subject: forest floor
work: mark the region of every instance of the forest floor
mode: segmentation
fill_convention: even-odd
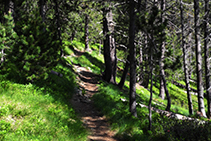
[[[79,115],[85,127],[86,128],[87,128],[89,132],[88,141],[114,141],[118,140],[114,138],[115,132],[111,130],[108,122],[105,116],[104,116],[94,107],[93,102],[91,98],[98,90],[98,86],[96,85],[100,82],[97,81],[100,79],[100,76],[93,73],[87,69],[76,64],[73,65],[76,74],[77,76],[76,77],[79,87],[77,91],[73,96],[71,100],[71,103],[76,111]],[[75,53],[75,56],[78,57],[83,54],[83,52],[77,51],[77,53]]]
[[[79,88],[77,88],[77,91],[73,96],[71,100],[71,104],[72,104],[75,110],[79,115],[84,126],[88,129],[89,133],[88,139],[86,140],[93,141],[116,141],[115,134],[116,132],[111,130],[109,123],[105,116],[100,113],[101,112],[97,110],[94,105],[94,101],[92,101],[92,96],[98,92],[98,88],[97,84],[99,84],[99,80],[101,79],[101,76],[93,73],[85,67],[81,67],[81,65],[72,63],[76,76],[76,80],[78,84]],[[170,112],[152,107],[152,111],[165,115],[170,118],[174,118],[182,120],[194,120],[194,118],[187,117],[183,115]],[[78,57],[82,56],[85,52],[82,52],[78,50],[74,49],[74,57]],[[149,108],[146,105],[139,103],[139,106]],[[137,88],[142,86],[137,84]]]

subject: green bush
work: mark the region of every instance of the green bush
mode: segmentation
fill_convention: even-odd
[[[33,12],[34,16],[19,17],[24,18],[16,23],[16,31],[18,35],[18,37],[12,41],[15,41],[13,48],[12,48],[6,52],[6,60],[4,64],[4,70],[13,74],[11,77],[15,77],[13,75],[25,78],[26,80],[31,81],[39,79],[45,79],[48,77],[48,73],[52,68],[56,66],[60,58],[59,53],[61,47],[57,38],[57,30],[54,25],[51,25],[47,28],[45,24],[43,23],[38,11],[36,8]],[[27,20],[23,20],[26,18],[27,18]]]

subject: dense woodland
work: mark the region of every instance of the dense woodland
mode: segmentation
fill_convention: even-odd
[[[211,128],[209,122],[211,114],[211,94],[210,65],[211,51],[210,46],[211,20],[211,1],[207,0],[106,0],[12,0],[0,0],[0,61],[1,88],[0,93],[4,93],[14,83],[26,85],[35,85],[40,88],[46,93],[47,89],[39,85],[51,85],[52,90],[58,92],[54,98],[60,99],[59,93],[64,93],[64,100],[71,86],[75,87],[75,81],[72,77],[71,67],[67,69],[62,68],[62,65],[73,65],[74,56],[68,62],[69,50],[79,43],[84,45],[82,50],[88,53],[96,51],[95,58],[99,55],[103,57],[102,62],[98,60],[100,67],[94,63],[91,64],[92,70],[102,77],[102,82],[101,87],[103,97],[102,101],[112,104],[113,101],[105,101],[109,95],[104,95],[109,86],[119,90],[115,93],[126,92],[127,105],[122,101],[122,97],[117,97],[113,95],[111,99],[117,98],[124,104],[118,108],[125,110],[125,105],[127,110],[125,115],[126,119],[131,119],[131,124],[137,122],[139,127],[131,127],[130,124],[124,128],[112,121],[112,117],[118,118],[111,114],[108,115],[115,127],[119,127],[122,131],[118,137],[127,140],[151,139],[156,140],[211,140],[210,136]],[[165,106],[156,108],[175,113],[179,113],[196,119],[198,118],[207,122],[200,124],[192,120],[186,120],[170,119],[151,110],[156,106],[153,102],[154,99],[159,99],[159,103]],[[0,105],[0,140],[5,138],[6,134],[11,132],[10,136],[15,135],[27,135],[23,133],[21,128],[17,131],[8,123],[3,119],[5,113],[4,105]],[[57,84],[52,77],[53,74],[65,76],[67,70],[68,78],[59,87],[53,84]],[[186,104],[185,109],[189,112],[185,114],[171,106],[176,104],[181,105]],[[148,111],[142,111],[137,103],[145,100],[145,94],[147,98],[144,104],[148,106]],[[182,89],[184,96],[173,94],[173,85],[178,89]],[[144,91],[141,96],[137,91],[137,84],[143,88]],[[101,104],[101,110],[108,114],[109,112],[102,109],[106,106]],[[83,127],[78,122],[77,127],[82,129]],[[102,99],[98,94],[95,99]],[[43,140],[42,136],[37,140]],[[68,129],[67,134],[72,131]],[[35,135],[39,135],[38,130]],[[52,137],[46,140],[52,140]],[[56,107],[57,111],[60,107]],[[149,137],[153,135],[153,139]]]

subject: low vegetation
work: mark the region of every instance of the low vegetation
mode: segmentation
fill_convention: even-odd
[[[123,90],[121,90],[116,86],[107,83],[102,81],[99,85],[99,91],[93,98],[96,107],[104,114],[108,117],[113,129],[117,131],[116,136],[122,140],[132,140],[130,141],[139,140],[189,140],[209,140],[210,136],[211,129],[209,120],[203,119],[196,115],[197,109],[197,95],[192,95],[194,109],[195,115],[191,116],[195,118],[200,118],[201,121],[207,121],[203,124],[199,124],[198,122],[187,120],[178,120],[173,118],[171,119],[163,115],[153,112],[153,118],[152,131],[148,131],[148,108],[141,108],[141,106],[137,106],[138,118],[132,117],[129,111],[129,96],[128,92],[129,88],[129,77],[125,83]],[[189,116],[188,109],[187,100],[185,90],[171,83],[168,83],[168,88],[171,95],[172,103],[171,110],[172,112],[181,114],[185,116]],[[167,104],[167,100],[163,100],[159,98],[159,84],[158,81],[153,90],[153,107],[164,110]],[[149,91],[141,86],[137,86],[137,94],[139,95],[137,98],[137,103],[148,105],[150,95]],[[90,55],[97,58],[101,55],[97,55],[98,50],[93,50]],[[80,49],[80,44],[75,43],[74,48]],[[84,65],[80,60],[77,60],[77,64]],[[88,62],[89,58],[86,58],[86,55],[82,55]],[[121,78],[117,77],[117,82],[119,82]],[[88,64],[87,62],[87,67],[92,67]],[[193,88],[196,85],[192,84]],[[97,60],[98,63],[101,59]],[[205,101],[206,104],[206,98]]]
[[[30,83],[22,83],[24,84],[17,83],[18,78],[13,79],[8,76],[11,76],[7,73],[0,78],[0,123],[0,140],[86,140],[87,135],[87,131],[83,128],[82,123],[77,116],[69,101],[73,93],[76,86],[74,74],[72,73],[71,69],[66,67],[61,63],[53,70],[63,74],[63,78],[53,74],[50,74],[48,80],[40,80],[36,82]]]
[[[82,125],[69,101],[76,87],[75,79],[71,65],[76,64],[87,68],[95,73],[100,74],[103,69],[103,59],[102,54],[100,54],[97,45],[92,46],[92,52],[86,52],[78,56],[74,56],[75,51],[83,51],[83,44],[79,42],[75,41],[71,43],[69,42],[64,42],[65,50],[65,56],[53,70],[62,74],[63,78],[53,74],[49,74],[49,78],[45,80],[39,80],[32,83],[28,83],[21,81],[21,78],[14,78],[11,72],[1,70],[0,97],[0,140],[86,140],[87,132]],[[128,78],[122,91],[117,86],[100,81],[98,93],[92,97],[96,107],[109,119],[112,129],[116,131],[116,137],[122,140],[132,140],[130,141],[139,140],[160,140],[164,141],[171,140],[209,140],[211,137],[211,129],[209,120],[205,119],[201,119],[205,123],[194,122],[196,121],[171,119],[163,115],[153,112],[152,116],[153,122],[151,131],[148,130],[148,108],[137,106],[138,119],[130,115],[129,108],[129,94],[128,96],[129,83]],[[168,87],[172,100],[171,112],[179,113],[188,116],[187,100],[185,90],[170,83],[168,83]],[[159,83],[157,83],[153,89],[154,93],[152,106],[164,110],[167,101],[163,100],[158,97],[159,89]],[[149,96],[149,91],[141,86],[137,86],[137,103],[148,105]],[[197,110],[197,97],[193,94],[193,101],[195,114]],[[117,77],[117,82],[119,82],[121,78]],[[191,117],[197,118],[199,116],[195,115]]]

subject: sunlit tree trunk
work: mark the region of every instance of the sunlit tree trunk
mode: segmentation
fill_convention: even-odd
[[[198,99],[198,108],[200,113],[201,111],[201,113],[205,118],[206,116],[204,104],[204,98],[203,89],[202,72],[202,63],[201,46],[199,32],[199,2],[198,0],[194,0],[194,15],[195,31],[195,41],[196,57],[196,67],[197,79],[197,83]]]
[[[104,43],[104,52],[105,70],[103,75],[103,79],[108,82],[116,84],[116,71],[117,65],[116,48],[115,44],[114,35],[113,36],[114,29],[113,14],[111,9],[109,8],[104,8],[103,11],[103,25]]]
[[[2,14],[8,14],[8,13],[10,9],[9,10],[10,4],[10,0],[6,0],[5,2],[4,0],[4,13]],[[5,52],[4,48],[0,51],[1,53],[0,52],[1,55],[0,64],[4,62],[4,52]],[[3,22],[5,22],[5,18],[3,18]],[[1,21],[0,20],[0,22],[1,22]]]
[[[165,42],[164,40],[161,44],[160,51],[161,49],[161,56],[160,60],[161,58],[160,62],[161,60],[160,65],[160,72],[161,76],[163,73],[165,78],[164,63],[164,59],[165,55],[164,57],[165,51]],[[165,90],[164,86],[165,88],[164,83],[162,77],[160,77],[160,91],[159,96],[161,99],[165,99]],[[161,0],[161,15],[162,23],[164,22],[163,13],[163,12],[165,9],[165,0]]]
[[[209,8],[209,0],[205,0],[205,11],[204,26],[204,46],[205,56],[204,54],[205,60],[205,68],[206,88],[207,97],[208,111],[208,118],[210,118],[211,110],[211,103],[210,105],[211,99],[211,85],[210,74],[209,55],[209,51],[208,42],[209,44],[208,36],[209,32],[208,34],[208,24]]]
[[[183,56],[183,63],[184,67],[185,79],[187,94],[189,109],[189,114],[192,115],[193,113],[193,109],[192,100],[190,92],[189,79],[188,72],[187,59],[187,55],[186,51],[187,53],[186,47],[184,33],[184,23],[183,12],[183,8],[182,1],[180,0],[180,4],[181,24],[182,36],[182,40]]]

